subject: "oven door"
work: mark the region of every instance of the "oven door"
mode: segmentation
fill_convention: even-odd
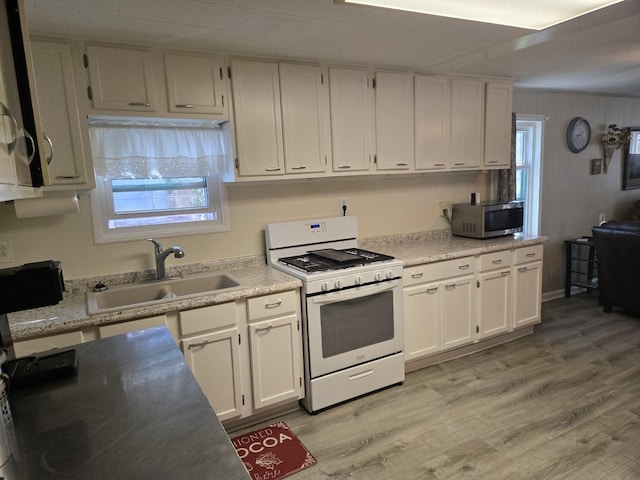
[[[378,283],[307,297],[307,335],[310,377],[314,378],[402,351],[404,342],[403,335],[402,279],[396,279]]]

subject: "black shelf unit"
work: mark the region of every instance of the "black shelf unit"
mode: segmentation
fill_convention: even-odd
[[[598,287],[598,278],[597,255],[592,237],[582,237],[565,241],[565,297],[570,297],[571,293],[571,286],[577,286],[586,289],[589,294]]]

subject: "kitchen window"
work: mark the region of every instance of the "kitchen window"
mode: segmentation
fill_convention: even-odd
[[[224,181],[231,173],[228,158],[224,131],[214,123],[208,122],[102,117],[89,117],[89,130],[96,177],[96,190],[90,195],[95,243],[105,243],[189,234],[227,231],[229,227]]]

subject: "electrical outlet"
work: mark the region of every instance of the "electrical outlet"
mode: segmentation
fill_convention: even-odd
[[[557,274],[557,270],[556,267],[551,267],[550,272],[550,277],[551,279],[555,279]]]
[[[606,222],[607,221],[606,216],[606,214],[602,213],[599,214],[598,225],[600,225]]]
[[[0,241],[0,262],[12,262],[13,260],[13,255],[11,245],[12,244],[8,241]]]
[[[444,216],[444,211],[449,209],[451,206],[450,202],[448,201],[439,201],[439,205],[438,203],[439,209],[439,214],[441,217]]]
[[[348,208],[348,199],[343,197],[339,199],[340,213],[345,216]]]

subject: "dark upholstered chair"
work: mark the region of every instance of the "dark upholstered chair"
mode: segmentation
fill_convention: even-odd
[[[600,295],[600,305],[603,306],[605,312],[611,312],[613,307],[619,307],[632,313],[640,314],[640,221],[610,221],[600,226],[593,227],[592,231],[598,260],[598,276]]]

